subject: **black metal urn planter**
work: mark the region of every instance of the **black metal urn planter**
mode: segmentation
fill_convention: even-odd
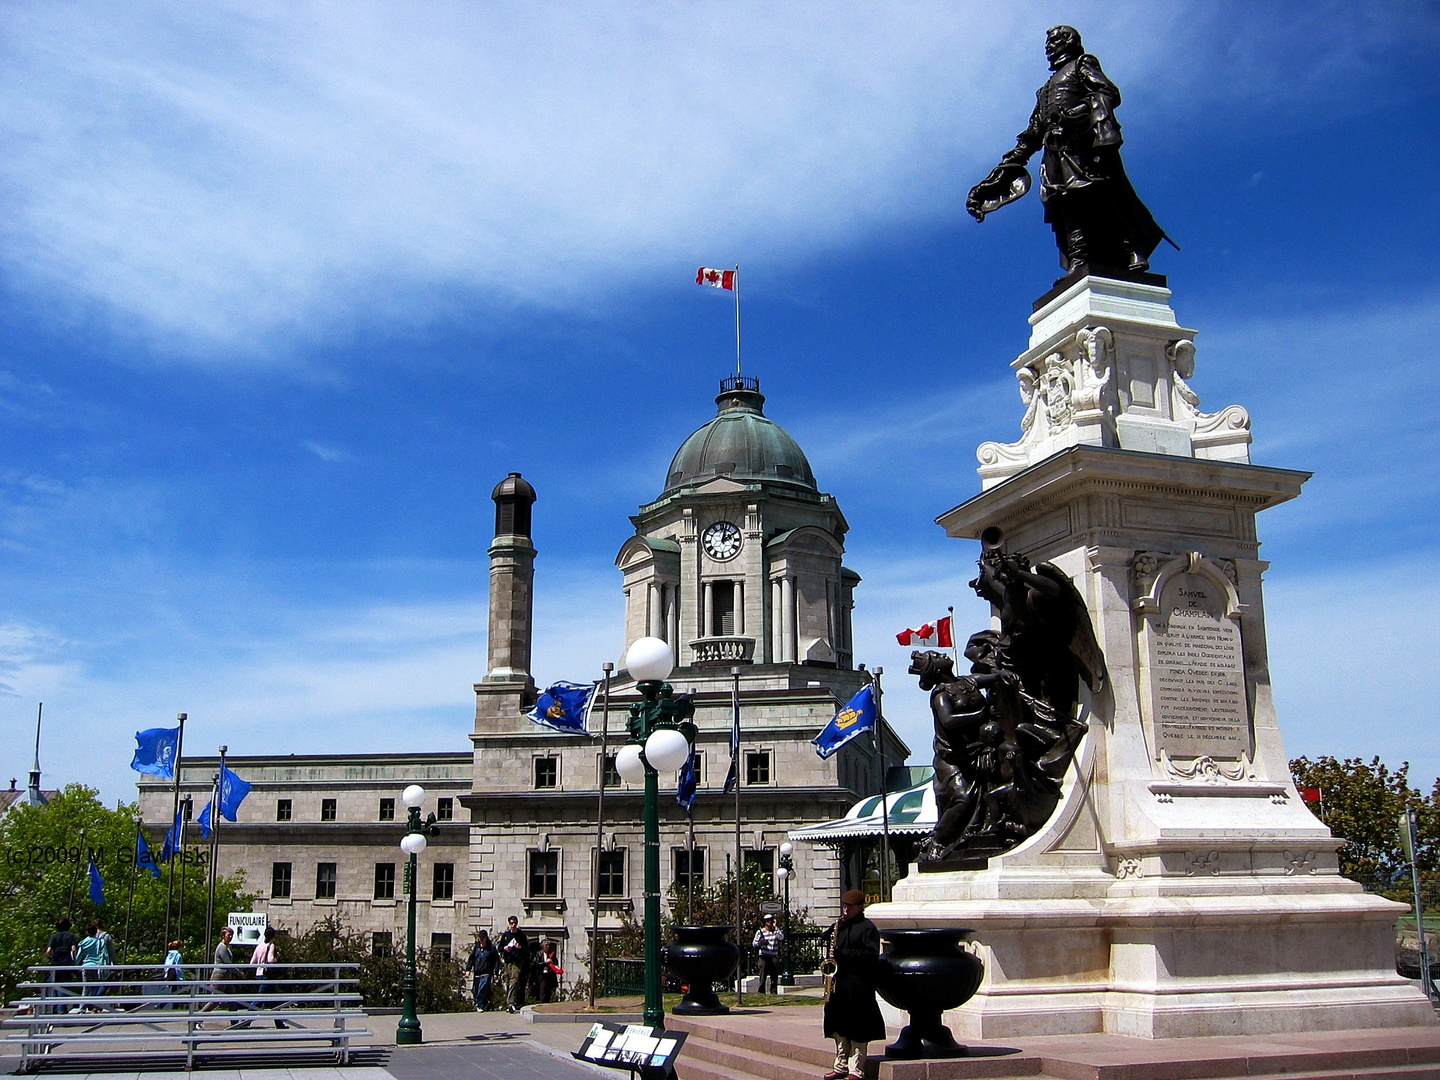
[[[985,970],[981,959],[961,947],[961,941],[973,931],[967,929],[881,930],[882,939],[889,945],[880,958],[877,974],[879,994],[892,1005],[909,1013],[910,1023],[903,1028],[896,1042],[886,1047],[886,1057],[897,1059],[963,1056],[967,1051],[941,1022],[942,1012],[958,1007],[971,998],[979,987]]]
[[[664,948],[664,964],[687,988],[682,1000],[672,1012],[682,1015],[716,1015],[728,1013],[729,1009],[721,1004],[713,989],[713,983],[729,980],[740,960],[740,951],[736,944],[726,939],[726,933],[734,928],[727,926],[677,926],[673,927],[676,940]]]

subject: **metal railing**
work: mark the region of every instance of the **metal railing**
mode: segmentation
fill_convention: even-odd
[[[192,1068],[210,1058],[240,1058],[281,1053],[326,1054],[348,1065],[351,1039],[369,1035],[368,1028],[349,1024],[365,1018],[357,985],[357,964],[285,964],[261,979],[250,978],[245,967],[186,964],[180,978],[168,978],[160,965],[29,967],[30,980],[18,984],[22,996],[11,1003],[17,1014],[0,1024],[8,1031],[3,1044],[19,1050],[22,1072],[48,1067],[86,1068],[84,1060],[121,1055],[142,1059],[145,1065]]]
[[[642,995],[644,991],[644,979],[645,963],[643,959],[606,958],[602,959],[602,975],[598,996],[605,997],[628,995]]]

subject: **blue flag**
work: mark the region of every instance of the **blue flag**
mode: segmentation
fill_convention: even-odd
[[[866,731],[873,731],[876,723],[876,712],[873,685],[868,684],[861,688],[812,741],[818,755],[823,759],[827,759],[852,739]]]
[[[697,754],[692,743],[691,751],[680,773],[677,788],[677,804],[689,814],[693,813],[693,808],[698,789],[698,783]]]
[[[104,882],[92,855],[89,860],[88,870],[89,886],[89,897],[96,906],[104,906],[105,902],[103,890]]]
[[[137,745],[131,765],[135,771],[169,779],[174,779],[174,769],[178,752],[180,728],[160,728],[149,729],[135,733]]]
[[[525,714],[526,718],[537,724],[562,732],[572,734],[587,734],[589,713],[595,694],[596,684],[578,684],[562,681],[554,684],[541,693],[534,707]]]
[[[209,838],[211,834],[211,824],[212,802],[207,802],[201,811],[197,819],[203,838]]]
[[[723,793],[729,793],[734,790],[738,782],[738,772],[741,737],[740,728],[740,710],[738,693],[732,689],[732,727],[730,739],[731,759],[729,770],[723,788]]]
[[[236,813],[241,803],[251,790],[252,785],[242,779],[226,767],[222,766],[220,784],[220,811],[225,820],[236,822]]]
[[[161,872],[149,847],[142,829],[137,829],[136,840],[136,846],[134,866],[148,869],[152,876],[156,878],[161,877]]]
[[[176,813],[174,821],[171,827],[167,832],[162,847],[159,861],[168,863],[180,849],[183,813],[183,808]]]

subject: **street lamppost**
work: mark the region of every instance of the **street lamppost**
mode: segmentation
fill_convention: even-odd
[[[792,857],[793,845],[787,841],[779,846],[779,868],[777,873],[783,884],[783,901],[784,905],[782,930],[784,937],[783,963],[780,984],[784,986],[794,986],[794,978],[792,973],[789,916],[790,911],[789,896],[790,881],[794,874],[794,867]]]
[[[644,902],[645,986],[643,1020],[647,1026],[662,1028],[664,1016],[660,964],[660,899],[658,793],[658,772],[677,773],[689,756],[689,743],[677,725],[693,716],[693,705],[688,697],[674,698],[672,686],[664,682],[674,668],[674,657],[668,642],[647,636],[629,645],[624,662],[627,670],[636,681],[643,700],[631,705],[628,725],[630,741],[617,753],[616,769],[627,782],[644,783]]]
[[[416,925],[417,857],[428,847],[427,832],[434,831],[436,818],[433,813],[423,822],[420,809],[426,794],[422,786],[411,784],[402,791],[402,802],[408,809],[406,832],[399,842],[400,849],[410,857],[405,871],[408,898],[406,961],[403,989],[402,1015],[397,1027],[396,1045],[414,1045],[422,1043],[422,1029],[416,1010],[416,992],[417,986],[415,945]]]

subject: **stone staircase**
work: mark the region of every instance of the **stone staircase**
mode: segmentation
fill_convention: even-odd
[[[1033,1077],[1043,1080],[1346,1080],[1364,1077],[1397,1080],[1440,1080],[1440,1030],[1430,1028],[1324,1033],[1290,1036],[1151,1041],[1094,1036],[1019,1040],[1027,1045],[973,1044],[971,1057],[928,1061],[870,1061],[866,1080],[977,1080],[1001,1077]],[[690,1033],[676,1067],[678,1080],[819,1080],[831,1067],[832,1055],[820,1033],[818,1009],[785,1008],[766,1014],[737,1013],[731,1017],[703,1018],[667,1017],[667,1025]],[[804,1018],[785,1014],[813,1014]]]

